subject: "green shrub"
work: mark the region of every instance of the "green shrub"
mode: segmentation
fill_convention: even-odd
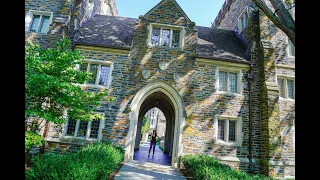
[[[213,157],[206,155],[201,154],[193,155],[189,154],[181,157],[181,160],[185,167],[187,171],[192,173],[194,179],[199,180],[236,180],[240,179],[243,180],[272,180],[272,178],[261,175],[251,175],[245,172],[231,169],[228,165],[222,164],[216,159]]]
[[[76,153],[69,153],[59,154],[47,153],[43,155],[39,155],[32,159],[32,168],[30,171],[26,171],[25,175],[26,179],[42,179],[44,180],[49,179],[54,180],[59,179],[72,180],[70,179],[85,180],[91,180],[108,179],[109,175],[116,170],[119,164],[123,161],[124,157],[124,152],[121,147],[114,146],[110,143],[99,143],[86,146],[82,148]]]

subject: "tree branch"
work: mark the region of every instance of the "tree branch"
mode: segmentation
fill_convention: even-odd
[[[282,9],[285,10],[285,8],[283,2],[279,0],[270,0],[274,9],[279,9],[279,11],[276,10],[275,12],[277,15],[277,16],[273,13],[271,9],[268,7],[266,3],[265,3],[261,0],[252,0],[270,20],[288,36],[294,46],[295,44],[295,24],[293,19],[288,11],[283,12]]]

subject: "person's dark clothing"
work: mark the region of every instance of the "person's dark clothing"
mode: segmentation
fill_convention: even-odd
[[[157,143],[156,142],[156,135],[154,138],[151,134],[151,142]]]
[[[154,137],[152,133],[151,138],[149,151],[149,155],[152,147],[153,149],[153,155],[155,151],[156,141],[156,137],[157,137],[156,133]]]
[[[156,142],[152,142],[151,140],[150,144],[149,153],[149,155],[152,147],[153,147],[153,156],[155,151]]]

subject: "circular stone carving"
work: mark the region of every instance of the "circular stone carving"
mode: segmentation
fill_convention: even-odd
[[[146,68],[143,68],[142,71],[142,75],[146,80],[150,75],[150,70]]]
[[[173,75],[175,82],[179,83],[181,81],[182,75],[181,73],[174,73]]]
[[[160,61],[159,63],[159,67],[161,70],[165,70],[167,68],[168,64],[168,63],[164,61]]]

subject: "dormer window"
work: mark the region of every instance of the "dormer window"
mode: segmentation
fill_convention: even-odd
[[[167,25],[159,24],[155,24],[151,23],[149,29],[149,35],[148,42],[149,46],[157,46],[173,48],[182,48],[183,46],[184,40],[183,42],[184,36],[184,27],[179,26]]]

